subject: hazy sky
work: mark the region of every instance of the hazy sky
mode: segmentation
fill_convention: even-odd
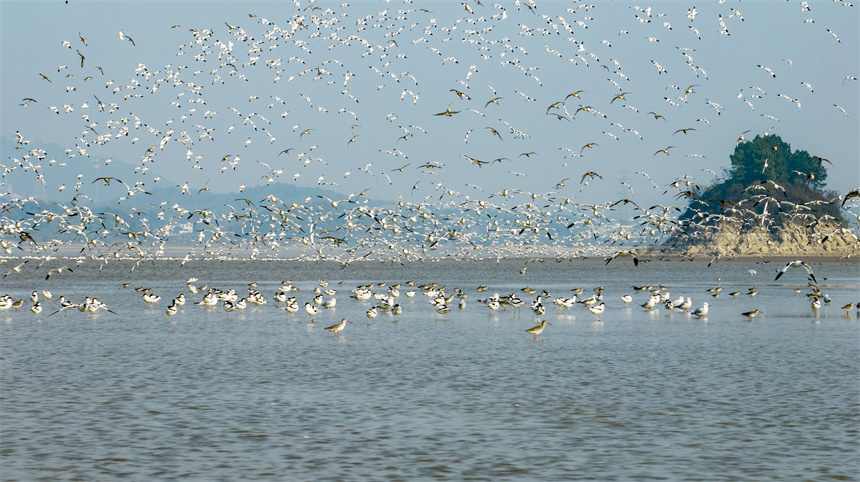
[[[303,186],[323,185],[347,195],[371,188],[367,195],[379,199],[485,198],[503,189],[557,194],[593,204],[628,197],[645,204],[676,202],[665,185],[687,175],[706,185],[725,169],[740,134],[749,139],[765,132],[779,135],[794,148],[832,160],[827,187],[842,193],[860,185],[858,154],[858,9],[846,2],[732,1],[682,2],[578,2],[568,1],[434,2],[370,1],[330,2],[72,2],[2,2],[2,164],[13,167],[31,149],[44,148],[44,160],[30,157],[2,180],[10,191],[38,188],[71,198],[76,174],[83,173],[83,191],[99,176],[114,176],[149,190],[157,186],[228,191],[267,182],[264,177]],[[41,164],[42,181],[26,163]],[[16,131],[28,142],[15,151]],[[587,171],[601,175],[585,182],[579,182]]]

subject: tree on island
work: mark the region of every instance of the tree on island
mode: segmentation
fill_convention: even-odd
[[[749,141],[739,141],[731,157],[731,168],[725,171],[726,178],[700,190],[696,185],[677,196],[688,198],[688,209],[679,217],[680,228],[669,242],[676,245],[683,238],[697,238],[700,231],[714,231],[727,225],[740,229],[764,228],[773,233],[789,226],[811,228],[818,226],[842,227],[846,225],[836,194],[824,189],[828,166],[833,164],[828,160],[800,150],[794,151],[778,135],[760,135]]]

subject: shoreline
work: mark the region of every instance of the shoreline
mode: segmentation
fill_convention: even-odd
[[[743,255],[715,257],[711,256],[645,253],[638,255],[640,262],[686,262],[731,263],[783,263],[801,259],[809,263],[835,263],[860,264],[860,256],[847,255],[839,256],[810,255],[756,256]],[[514,262],[518,263],[541,262],[605,262],[608,257],[600,256],[576,256],[572,257],[539,255],[534,257],[518,255],[510,257],[482,256],[469,258],[450,256],[430,256],[419,259],[401,259],[402,263],[443,262]],[[339,263],[345,260],[325,257],[319,258],[285,256],[281,257],[261,257],[250,259],[246,257],[232,256],[222,258],[212,257],[188,259],[178,256],[160,256],[156,258],[147,258],[144,262],[183,262],[183,264],[215,261],[222,262],[304,262],[318,263],[322,262]],[[45,260],[46,257],[29,254],[0,256],[0,264],[18,260]],[[358,258],[348,262],[352,264],[391,262],[391,258]],[[141,261],[139,258],[124,257],[113,259],[103,265],[135,263]],[[54,254],[50,258],[56,260],[78,260],[86,257],[79,254],[59,255]]]
[[[802,259],[807,262],[820,263],[851,263],[860,264],[860,256],[854,256],[850,255],[838,256],[833,255],[829,256],[815,255],[804,256],[790,255],[777,256],[771,255],[765,256],[741,256],[721,257],[715,261],[720,263],[727,262],[790,262],[798,259]],[[640,256],[640,260],[677,262],[688,261],[706,261],[710,262],[712,258],[704,256],[662,255],[651,254]]]

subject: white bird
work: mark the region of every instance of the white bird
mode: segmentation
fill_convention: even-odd
[[[814,276],[813,272],[811,268],[808,264],[801,260],[797,260],[787,263],[777,274],[775,280],[777,280],[790,268],[795,268],[802,267],[808,272],[809,276],[813,281],[817,283],[817,281]]]
[[[811,307],[813,310],[817,310],[820,309],[821,305],[821,300],[818,298],[816,297],[812,299]]]
[[[652,295],[647,302],[640,306],[647,310],[652,310],[660,300],[660,296],[658,295]]]
[[[145,293],[142,298],[146,303],[152,304],[158,302],[161,298],[161,296],[153,294],[147,293]]]
[[[633,257],[634,266],[638,266],[639,262],[637,254],[631,250],[622,250],[617,252],[612,256],[605,261],[605,265],[607,265],[614,259],[618,257]]]
[[[47,316],[51,316],[59,312],[74,308],[77,308],[78,305],[72,302],[67,300],[62,294],[59,299],[61,306],[58,310]],[[2,304],[2,300],[0,300],[0,310],[3,310]]]
[[[205,297],[200,301],[195,303],[195,305],[206,306],[213,306],[217,304],[219,300],[217,296],[214,293],[210,292],[203,296]]]
[[[276,305],[279,305],[280,302],[285,302],[287,301],[287,297],[286,293],[279,291],[277,292],[276,292],[274,296],[274,300],[276,301]]]
[[[593,314],[599,317],[599,315],[605,311],[605,303],[601,303],[594,305],[588,307],[588,310]]]
[[[687,297],[685,301],[679,306],[680,309],[685,312],[689,310],[690,309],[692,305],[692,301],[690,297]]]
[[[692,314],[700,318],[704,318],[707,314],[710,306],[709,303],[704,303],[703,306],[694,310]]]

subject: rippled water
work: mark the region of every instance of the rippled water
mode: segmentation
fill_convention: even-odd
[[[601,261],[529,263],[525,276],[519,274],[524,262],[355,263],[344,270],[333,264],[274,262],[161,263],[139,266],[132,274],[118,262],[100,271],[83,266],[72,276],[44,280],[41,274],[6,278],[3,289],[18,299],[45,287],[55,294],[39,317],[25,309],[0,313],[1,473],[3,480],[152,478],[239,479],[611,479],[652,478],[689,479],[857,478],[859,465],[858,432],[860,425],[860,324],[856,308],[846,316],[840,306],[860,299],[858,264],[812,264],[822,289],[834,299],[815,314],[808,304],[804,270],[792,270],[774,283],[776,264],[648,262],[635,268],[627,260],[604,267]],[[405,313],[369,319],[363,314],[372,304],[348,299],[348,290],[364,282],[404,283],[413,279],[419,284],[432,281],[468,292],[468,307],[437,315],[423,294],[399,298]],[[538,320],[528,308],[493,313],[475,301],[493,292],[518,292],[528,303],[535,298],[520,291],[525,285],[566,296],[572,288],[604,286],[607,309],[599,321],[580,305],[565,311],[550,305],[543,318],[551,323],[536,340],[524,331]],[[244,292],[253,280],[270,301],[266,306],[231,313],[187,304],[170,320],[164,312],[168,299],[186,290],[185,281],[191,275],[212,286]],[[321,277],[338,289],[336,309],[323,311],[312,325],[303,310],[293,316],[275,308],[271,294],[288,278],[303,290],[295,294],[303,306]],[[632,292],[631,285],[663,284],[673,293],[713,305],[703,321],[679,312],[640,309],[648,295]],[[51,316],[60,293],[75,301],[94,294],[118,313],[81,314],[76,311]],[[151,307],[123,283],[149,287],[166,299]],[[323,329],[345,317],[351,321],[338,339]],[[751,323],[739,313],[757,308],[764,312]],[[717,299],[704,290],[719,284],[725,288]],[[617,299],[624,293],[635,294],[629,308]],[[476,293],[477,285],[490,285],[488,293]],[[754,285],[759,290],[755,298],[744,294]]]

